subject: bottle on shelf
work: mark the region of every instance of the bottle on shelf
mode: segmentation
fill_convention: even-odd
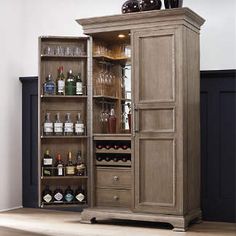
[[[78,201],[80,203],[85,203],[86,201],[86,193],[84,185],[82,184],[80,187],[79,185],[75,192],[75,197],[76,201]]]
[[[56,84],[57,82],[57,89],[56,94],[59,95],[65,95],[65,77],[63,71],[63,66],[60,66],[58,69],[58,74]]]
[[[43,89],[44,95],[55,95],[55,83],[51,74],[47,74],[49,75],[46,77],[46,80],[43,86]]]
[[[106,156],[105,159],[107,162],[111,161],[111,157],[110,156]]]
[[[43,157],[42,164],[43,169],[42,173],[43,171],[42,175],[45,176],[52,176],[53,174],[53,158],[54,157],[50,156],[50,153],[48,149],[47,149]]]
[[[99,143],[97,143],[96,146],[97,149],[101,149],[104,148],[104,145],[103,145]]]
[[[66,175],[70,175],[71,176],[75,175],[75,166],[72,161],[72,154],[70,151],[68,154],[68,159],[66,167],[65,166]]]
[[[75,95],[76,93],[76,85],[75,78],[73,74],[72,70],[69,70],[65,83],[65,95]]]
[[[103,159],[103,157],[101,156],[97,156],[96,159],[98,162],[102,161]]]
[[[63,203],[64,193],[63,195],[63,190],[59,187],[58,187],[54,190],[53,195],[53,202],[58,203]]]
[[[54,134],[57,136],[62,136],[63,134],[63,124],[60,119],[60,113],[57,113],[56,116],[56,121],[54,123]]]
[[[50,191],[48,184],[43,191],[42,194],[42,202],[48,203],[52,202],[53,198],[53,195],[51,189]]]
[[[76,170],[76,175],[79,176],[85,176],[86,174],[86,167],[83,156],[81,155],[81,151],[78,151],[77,157]]]
[[[83,84],[81,76],[81,73],[77,73],[79,74],[76,76],[76,95],[83,95]]]
[[[46,113],[45,118],[45,120],[43,126],[43,131],[44,135],[49,136],[53,135],[53,123],[50,119],[50,113]]]
[[[55,176],[64,176],[64,165],[60,154],[57,154],[55,166]]]
[[[64,134],[67,136],[71,136],[73,135],[74,127],[74,126],[71,120],[70,115],[71,115],[70,113],[66,113],[64,127]]]
[[[79,112],[77,115],[77,120],[75,124],[75,134],[79,136],[84,135],[84,132],[85,128],[84,124],[81,119],[81,115]]]
[[[65,192],[64,196],[65,202],[70,203],[72,203],[74,199],[74,192],[69,185],[65,191]]]
[[[116,133],[116,119],[115,112],[114,108],[111,108],[108,120],[108,133]]]
[[[114,143],[116,144],[113,144],[113,148],[116,150],[117,150],[121,147],[120,146],[118,143]]]

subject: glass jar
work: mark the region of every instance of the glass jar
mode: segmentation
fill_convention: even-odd
[[[160,10],[162,5],[162,4],[161,0],[141,0],[140,3],[140,10],[143,11],[156,10]]]
[[[130,0],[126,1],[122,6],[122,10],[121,8],[123,14],[128,13],[135,12],[139,12],[140,10],[139,5],[139,1],[137,0]]]

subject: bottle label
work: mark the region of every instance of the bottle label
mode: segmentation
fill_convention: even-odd
[[[47,133],[53,133],[53,123],[44,123],[44,132]]]
[[[73,123],[65,123],[65,133],[73,133]]]
[[[79,163],[76,167],[77,173],[79,175],[84,175],[85,167],[86,166],[82,163],[80,165]]]
[[[80,193],[76,195],[76,199],[80,202],[82,202],[85,198],[84,194]]]
[[[50,194],[46,194],[43,198],[44,201],[48,203],[52,200],[52,196]]]
[[[67,202],[71,202],[73,200],[74,196],[70,193],[69,193],[65,195],[65,199]]]
[[[64,93],[64,90],[65,84],[64,80],[58,80],[58,93]]]
[[[74,175],[75,173],[75,167],[73,166],[67,166],[66,169],[66,174],[69,175]]]
[[[47,169],[44,168],[43,173],[44,176],[51,176],[51,170]]]
[[[45,94],[54,94],[55,85],[53,84],[45,84],[44,91]]]
[[[76,94],[78,95],[82,95],[83,93],[83,91],[82,82],[76,82]]]
[[[62,201],[63,197],[63,195],[59,192],[55,194],[54,197],[57,202],[60,201]]]
[[[52,158],[44,158],[43,161],[43,165],[46,166],[52,166],[53,162]]]
[[[63,131],[63,123],[54,123],[54,132],[57,133],[62,133]]]
[[[57,167],[58,172],[58,176],[63,176],[63,167],[60,163]]]
[[[75,131],[76,133],[80,133],[83,134],[84,132],[84,124],[75,124]]]

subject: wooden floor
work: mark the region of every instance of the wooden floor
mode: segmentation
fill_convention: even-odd
[[[21,209],[0,213],[0,236],[130,236],[182,236],[236,236],[236,224],[209,222],[204,222],[197,225],[192,225],[186,233],[173,232],[170,226],[155,223],[114,221],[108,221],[90,225],[91,224],[80,224],[80,213],[73,212],[66,212],[37,209],[24,209]]]

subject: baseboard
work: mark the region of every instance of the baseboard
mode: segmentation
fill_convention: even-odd
[[[24,207],[22,206],[17,206],[15,207],[3,209],[0,209],[0,213],[3,212],[14,210],[19,209]]]

